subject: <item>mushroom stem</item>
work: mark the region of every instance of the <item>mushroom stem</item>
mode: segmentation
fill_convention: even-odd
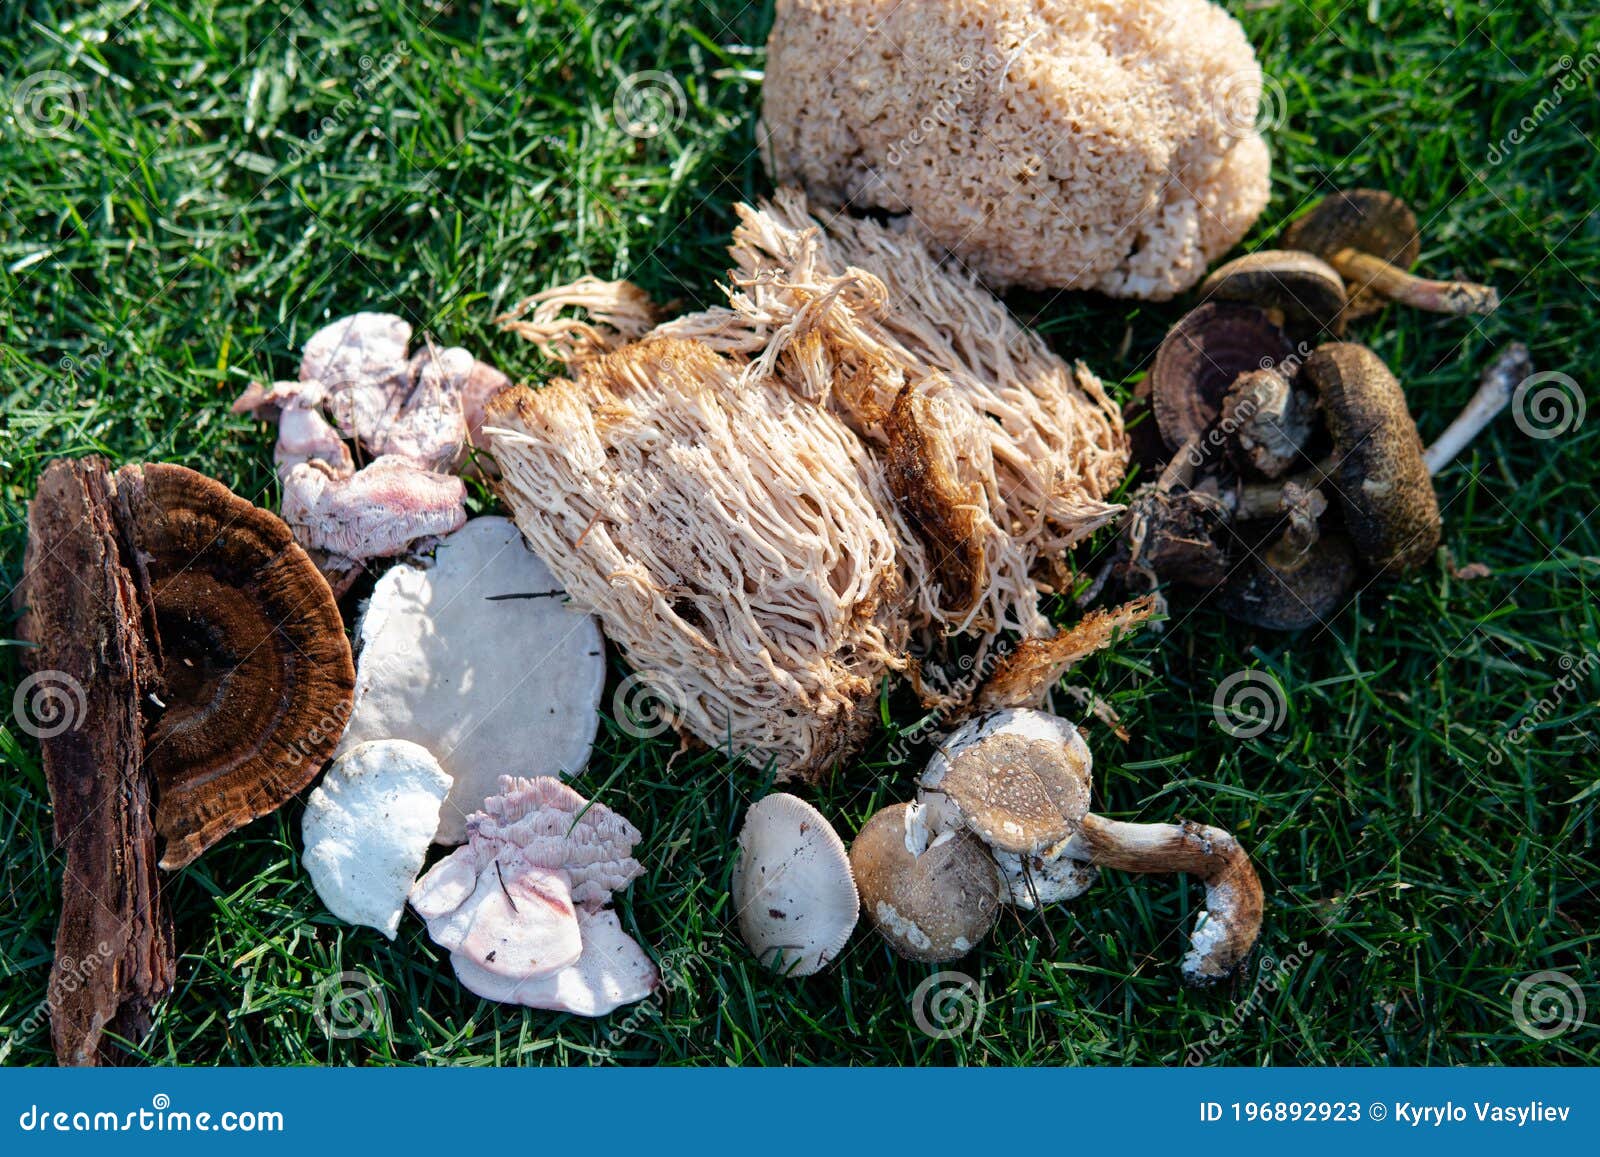
[[[1424,452],[1424,462],[1430,474],[1435,475],[1456,458],[1471,441],[1510,401],[1518,384],[1532,374],[1533,367],[1528,349],[1521,341],[1506,346],[1485,371],[1477,390],[1462,411]]]
[[[1499,294],[1493,287],[1469,282],[1443,281],[1420,278],[1374,255],[1346,247],[1332,255],[1330,263],[1357,289],[1369,290],[1382,296],[1427,311],[1444,314],[1489,314],[1499,306]]]
[[[1085,816],[1079,834],[1087,859],[1096,865],[1139,873],[1179,872],[1199,877],[1206,885],[1206,905],[1191,936],[1191,947],[1182,960],[1181,970],[1186,983],[1199,988],[1225,979],[1241,969],[1259,936],[1263,906],[1261,885],[1247,853],[1227,831],[1187,821],[1174,824],[1126,823],[1090,813]]]
[[[1311,469],[1301,472],[1282,482],[1258,483],[1243,483],[1234,493],[1234,515],[1240,522],[1269,517],[1282,513],[1284,497],[1291,486],[1307,491],[1319,488],[1330,476],[1338,464],[1330,457],[1321,461]]]

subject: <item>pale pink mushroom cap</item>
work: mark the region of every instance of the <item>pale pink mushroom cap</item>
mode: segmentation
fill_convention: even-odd
[[[461,528],[466,521],[464,484],[456,477],[423,470],[398,457],[381,457],[349,477],[339,477],[334,469],[316,461],[293,466],[283,479],[282,516],[302,545],[356,560],[396,556],[418,539],[448,534]]]
[[[427,923],[431,939],[448,950],[459,980],[471,991],[487,999],[596,1017],[649,994],[660,980],[652,962],[603,905],[644,870],[631,853],[641,834],[623,818],[550,777],[523,778],[502,776],[500,792],[467,820],[468,840],[415,883],[410,904]]]

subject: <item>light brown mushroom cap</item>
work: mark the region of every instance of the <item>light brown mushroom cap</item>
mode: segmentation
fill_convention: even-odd
[[[1176,452],[1192,439],[1203,435],[1219,415],[1226,392],[1240,374],[1277,365],[1293,355],[1293,345],[1278,326],[1258,307],[1227,302],[1208,302],[1189,312],[1169,331],[1157,351],[1150,372],[1152,410],[1168,448]]]
[[[964,828],[935,834],[931,816],[923,804],[895,804],[876,813],[863,827],[851,846],[850,861],[868,918],[897,953],[913,960],[935,963],[955,960],[973,949],[994,926],[1002,897],[999,873],[985,846]]]
[[[1382,359],[1367,347],[1354,343],[1329,343],[1318,348],[1302,367],[1302,376],[1317,392],[1334,449],[1333,487],[1342,506],[1349,535],[1364,563],[1376,570],[1406,571],[1423,565],[1437,549],[1441,536],[1441,516],[1416,425],[1409,413],[1402,388]]]
[[[921,778],[919,800],[935,807],[942,815],[957,814],[961,823],[995,850],[1030,856],[1073,835],[1089,806],[1091,755],[1076,727],[1056,716],[1030,709],[1008,709],[975,718],[956,730],[937,748]]]
[[[1228,262],[1214,270],[1200,286],[1202,299],[1249,304],[1280,315],[1287,322],[1336,335],[1342,333],[1347,302],[1344,281],[1333,267],[1312,253],[1293,250],[1259,250]]]
[[[731,890],[742,937],[754,955],[766,966],[785,976],[800,977],[816,974],[840,955],[855,925],[859,914],[859,898],[844,844],[825,818],[813,806],[792,795],[775,792],[749,807],[738,838],[739,855],[733,871]]]

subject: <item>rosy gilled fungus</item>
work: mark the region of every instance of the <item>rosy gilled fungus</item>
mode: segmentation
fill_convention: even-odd
[[[552,777],[502,777],[499,791],[467,820],[467,842],[437,864],[412,887],[410,900],[435,942],[449,950],[459,981],[472,992],[489,999],[595,1017],[648,995],[659,981],[655,968],[605,905],[645,869],[631,854],[641,835],[633,825],[602,804],[593,803]]]

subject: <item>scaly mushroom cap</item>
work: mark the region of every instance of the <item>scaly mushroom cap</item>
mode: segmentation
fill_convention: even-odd
[[[163,704],[147,738],[146,760],[157,786],[156,830],[167,840],[160,866],[179,869],[231,831],[274,810],[311,781],[332,751],[346,720],[355,680],[349,646],[332,592],[283,522],[204,475],[175,465],[126,466],[116,476],[121,499],[131,513],[131,532],[150,580],[162,656]]]
[[[1317,391],[1334,448],[1334,487],[1343,508],[1349,534],[1358,554],[1372,569],[1402,572],[1422,565],[1437,549],[1441,536],[1441,517],[1419,436],[1400,385],[1381,358],[1367,347],[1353,343],[1332,343],[1319,347],[1301,368],[1304,378]]]
[[[1171,329],[1159,347],[1150,371],[1153,411],[1168,449],[1178,451],[1192,438],[1202,436],[1219,414],[1226,391],[1240,374],[1276,365],[1292,355],[1294,346],[1263,310],[1253,306],[1214,301],[1189,312]]]
[[[1293,250],[1261,250],[1235,259],[1214,270],[1200,286],[1202,299],[1249,304],[1281,315],[1292,326],[1296,323],[1336,335],[1342,333],[1347,302],[1344,282],[1337,271],[1315,254]]]
[[[965,955],[989,933],[995,922],[1003,895],[998,872],[986,848],[968,831],[959,829],[933,834],[927,807],[917,803],[894,805],[880,810],[865,824],[850,848],[850,862],[868,918],[897,953],[913,960],[935,963],[950,961]]]
[[[1029,709],[1007,709],[973,719],[952,733],[933,755],[920,781],[919,800],[935,808],[937,830],[962,824],[995,850],[1031,856],[1072,836],[1089,807],[1091,755],[1078,730],[1060,717]]]
[[[738,838],[739,856],[732,875],[732,895],[744,942],[762,963],[782,975],[798,977],[814,974],[838,957],[853,930],[859,914],[859,899],[845,846],[826,819],[814,807],[792,795],[775,792],[750,807]]]
[[[1346,249],[1374,256],[1401,270],[1408,270],[1420,256],[1420,238],[1415,214],[1402,199],[1382,190],[1359,188],[1330,194],[1284,230],[1283,243],[1286,248],[1305,251],[1327,260]],[[1357,283],[1347,286],[1349,300],[1344,313],[1347,319],[1357,319],[1382,309],[1386,299]]]

